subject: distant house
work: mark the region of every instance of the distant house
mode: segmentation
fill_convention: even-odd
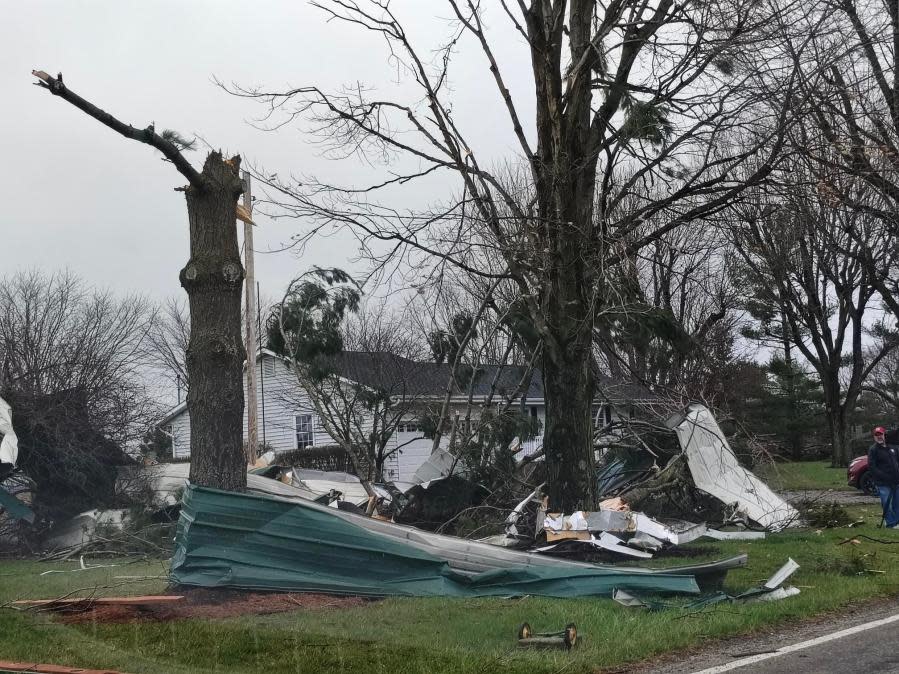
[[[284,359],[269,350],[262,350],[256,359],[259,438],[277,452],[336,444],[324,429],[309,397]],[[387,353],[344,352],[335,358],[335,367],[342,379],[375,389],[388,391],[392,397],[411,399],[432,406],[444,401],[452,372],[449,365],[430,362],[417,362]],[[541,430],[545,427],[545,411],[541,374],[535,370],[526,386],[519,386],[525,373],[524,368],[516,366],[481,365],[477,369],[465,391],[453,386],[450,399],[450,416],[457,411],[463,414],[470,396],[475,406],[490,398],[495,404],[510,399],[519,388],[523,388],[523,396],[515,396],[512,404],[539,421]],[[401,448],[390,459],[385,471],[387,479],[408,481],[431,453],[432,440],[424,437],[418,425],[419,418],[410,406],[410,413],[391,438],[389,448]],[[190,418],[185,401],[168,413],[159,423],[173,438],[173,454],[176,460],[190,456]],[[594,425],[601,427],[619,416],[610,404],[598,402],[594,410]],[[542,434],[521,443],[519,457],[534,452],[542,446]],[[244,435],[245,439],[248,420],[244,417]]]

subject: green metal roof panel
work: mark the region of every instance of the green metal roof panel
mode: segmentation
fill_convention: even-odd
[[[345,514],[316,504],[190,486],[185,494],[171,570],[172,582],[185,585],[378,596],[455,596],[460,597],[536,595],[557,597],[610,596],[615,588],[658,593],[697,593],[699,589],[693,576],[626,568],[585,565],[528,563],[529,555],[520,552],[509,566],[471,573],[451,567],[447,559],[414,544],[362,527]],[[469,543],[452,537],[442,537],[447,545]]]

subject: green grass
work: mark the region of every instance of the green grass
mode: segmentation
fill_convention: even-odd
[[[772,535],[763,541],[693,544],[704,560],[748,552],[749,566],[730,573],[726,589],[734,593],[759,584],[791,556],[802,566],[789,582],[803,589],[799,596],[766,605],[724,604],[698,611],[672,610],[656,613],[622,607],[607,599],[556,600],[530,597],[516,600],[490,599],[389,599],[349,609],[321,609],[243,618],[117,625],[92,624],[68,626],[50,621],[46,615],[0,609],[0,653],[4,659],[34,660],[76,666],[116,668],[128,672],[204,672],[347,672],[384,673],[446,672],[469,673],[520,672],[525,673],[590,672],[603,667],[618,667],[658,654],[695,647],[715,638],[767,629],[773,625],[837,609],[852,602],[899,594],[899,574],[895,573],[899,545],[885,545],[858,538],[859,544],[837,544],[848,538],[865,535],[899,542],[899,532],[875,529],[881,513],[874,505],[852,507],[852,517],[866,520],[864,525],[849,529],[794,532]],[[161,562],[143,562],[124,567],[39,576],[42,571],[75,565],[16,562],[0,563],[0,605],[14,598],[52,597],[100,585],[104,594],[138,594],[162,591],[165,580],[129,582],[114,576],[159,574]],[[571,653],[518,651],[514,642],[517,626],[526,620],[538,631],[558,629],[572,620],[586,638],[581,648]]]
[[[832,468],[829,461],[803,461],[768,464],[755,472],[775,490],[795,491],[828,489],[844,491],[856,491],[846,483],[846,468]]]

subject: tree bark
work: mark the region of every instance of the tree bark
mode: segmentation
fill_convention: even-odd
[[[550,510],[568,513],[583,509],[594,510],[597,500],[593,448],[592,405],[594,388],[589,347],[585,351],[583,343],[562,353],[547,353],[544,357],[543,377],[546,412],[546,426],[544,436],[547,476],[547,489]],[[586,331],[588,343],[591,331]]]
[[[180,273],[180,281],[189,296],[191,327],[186,363],[190,384],[186,401],[191,421],[191,482],[197,485],[239,491],[246,488],[246,461],[242,446],[244,401],[242,370],[246,355],[241,335],[241,294],[244,272],[239,253],[235,213],[237,200],[243,189],[239,174],[240,157],[225,161],[220,153],[213,152],[208,155],[202,171],[204,189],[188,186],[186,193],[190,232],[191,257]]]
[[[791,341],[787,338],[785,308],[781,307],[781,328],[783,335],[784,362],[787,369],[787,383],[788,407],[790,416],[787,426],[787,435],[793,461],[801,461],[803,453],[803,438],[797,428],[799,412],[795,381],[794,360],[792,354]]]
[[[829,406],[827,411],[829,428],[832,443],[831,458],[831,467],[844,467],[848,465],[849,457],[847,437],[847,433],[844,410],[841,408],[831,409]]]

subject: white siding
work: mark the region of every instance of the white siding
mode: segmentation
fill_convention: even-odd
[[[260,443],[264,441],[277,452],[288,451],[296,448],[295,415],[300,414],[312,414],[315,431],[315,446],[333,444],[333,439],[324,431],[308,397],[299,387],[295,376],[281,360],[265,355],[261,361],[256,363],[258,384],[257,405],[258,435]],[[175,458],[187,458],[190,454],[190,423],[189,414],[186,410],[172,419],[173,449]],[[245,413],[243,423],[244,440],[247,436],[247,416]],[[260,372],[264,361],[266,373]]]
[[[172,421],[173,457],[177,459],[187,458],[190,454],[190,418],[186,411],[176,417]]]

